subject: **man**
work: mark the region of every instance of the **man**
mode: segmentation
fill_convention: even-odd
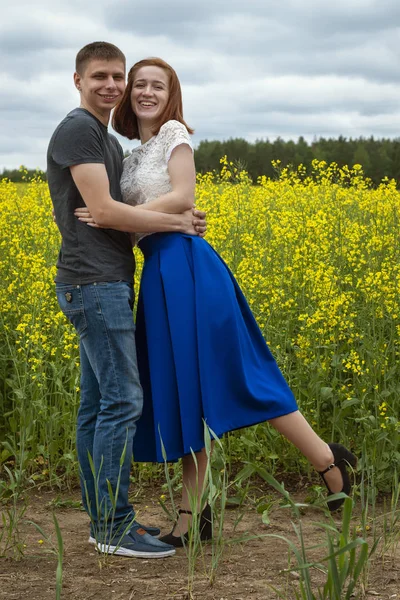
[[[143,401],[137,366],[133,318],[132,313],[134,260],[128,232],[152,232],[179,231],[193,234],[205,232],[204,214],[190,211],[177,215],[153,212],[123,204],[119,183],[122,170],[122,149],[115,137],[108,133],[107,128],[111,112],[121,98],[125,88],[125,56],[116,46],[104,42],[94,42],[81,49],[77,56],[74,82],[81,95],[81,106],[68,114],[55,130],[49,144],[47,174],[56,220],[62,236],[62,244],[57,264],[56,291],[60,306],[80,336],[81,378],[81,398],[77,426],[77,449],[80,468],[83,503],[91,519],[91,534],[89,541],[96,544],[99,550],[128,556],[161,558],[174,554],[174,548],[155,539],[159,529],[142,526],[134,520],[134,512],[128,498],[132,442]],[[74,209],[86,205],[101,228],[91,228],[74,217]]]

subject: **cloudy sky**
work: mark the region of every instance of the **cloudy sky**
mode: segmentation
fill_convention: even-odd
[[[146,56],[159,56],[172,64],[182,81],[186,121],[196,130],[194,141],[243,137],[251,141],[260,138],[296,138],[303,134],[309,141],[315,136],[356,136],[399,137],[400,131],[400,0],[240,0],[34,0],[2,1],[0,40],[2,94],[0,101],[0,169],[21,166],[44,168],[48,139],[58,123],[78,102],[78,95],[72,83],[75,55],[84,44],[97,40],[106,40],[119,46],[126,53],[128,66]],[[124,149],[132,148],[132,143],[121,138]]]

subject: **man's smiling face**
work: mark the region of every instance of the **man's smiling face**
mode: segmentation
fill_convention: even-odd
[[[123,62],[119,60],[100,60],[96,59],[88,62],[85,66],[82,74],[75,73],[74,77],[75,85],[81,93],[81,106],[96,115],[103,116],[107,116],[120,100],[124,91],[126,86],[125,79],[125,68]]]

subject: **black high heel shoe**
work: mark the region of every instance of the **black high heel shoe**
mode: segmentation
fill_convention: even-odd
[[[204,541],[212,539],[212,520],[211,507],[207,504],[203,511],[201,513],[199,522],[200,540]],[[159,540],[167,544],[169,544],[175,547],[184,547],[184,541],[186,545],[189,540],[189,534],[188,532],[179,536],[173,535],[177,522],[170,533],[159,538]],[[183,509],[179,509],[178,514],[188,514],[192,515],[192,511]]]
[[[329,487],[329,486],[325,479],[324,474],[331,470],[333,467],[338,467],[341,473],[343,482],[343,486],[341,491],[348,495],[351,490],[351,485],[348,473],[346,467],[346,463],[350,464],[354,469],[356,467],[357,459],[355,455],[354,455],[341,444],[331,443],[329,445],[334,457],[334,462],[330,465],[322,472],[318,472],[323,480],[328,490],[328,496],[335,494],[333,493]],[[345,499],[342,498],[331,501],[328,500],[328,507],[331,513],[337,510],[343,505]]]

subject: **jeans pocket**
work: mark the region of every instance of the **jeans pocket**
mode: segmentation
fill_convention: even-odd
[[[133,288],[132,289],[131,287],[129,296],[128,301],[130,308],[130,309],[133,313],[134,302],[135,300],[135,296]]]
[[[79,334],[81,334],[86,330],[87,326],[82,293],[82,290],[80,286],[61,284],[63,285],[56,286],[56,293],[58,302],[61,310],[71,323]]]
[[[120,280],[118,281],[110,282],[110,286],[114,286],[113,291],[114,297],[120,300],[127,298],[129,306],[131,311],[133,311],[135,297],[133,285],[132,283],[124,280]]]

